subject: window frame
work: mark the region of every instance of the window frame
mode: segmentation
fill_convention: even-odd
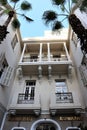
[[[66,81],[66,79],[55,79],[55,88],[55,93],[67,93],[68,91],[68,87]],[[58,81],[59,83],[60,84],[56,84]],[[59,87],[59,91],[58,89]],[[57,87],[57,85],[58,85],[58,86]],[[62,85],[62,86],[61,87],[61,85]]]

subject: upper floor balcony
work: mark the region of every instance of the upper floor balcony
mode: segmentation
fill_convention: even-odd
[[[57,43],[41,43],[35,44],[31,43],[33,44],[27,44],[29,43],[24,44],[24,46],[21,57],[19,64],[19,65],[34,64],[44,64],[45,61],[45,64],[50,64],[48,63],[53,64],[55,62],[56,64],[56,62],[61,64],[62,63],[68,63],[66,62],[70,63],[71,62],[68,51],[66,45],[66,43],[64,42],[59,43],[61,42]]]
[[[49,78],[51,74],[57,74],[59,73],[68,74],[69,67],[72,63],[72,62],[69,55],[67,47],[65,42],[55,42],[53,43],[34,43],[28,44],[30,43],[25,43],[24,46],[21,56],[19,63],[20,68],[21,67],[23,75],[28,74],[33,75],[31,74],[39,75],[40,78],[41,76],[42,75],[49,75]]]

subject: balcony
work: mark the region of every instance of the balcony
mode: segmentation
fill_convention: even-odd
[[[77,94],[75,98],[74,95],[74,93],[70,92],[66,93],[57,93],[51,94],[50,101],[50,114],[54,115],[57,114],[67,114],[71,113],[72,114],[76,114],[77,109],[78,110],[81,110],[82,108],[81,103],[82,102],[78,101],[78,96]]]
[[[61,61],[68,61],[67,56],[65,55],[60,57],[55,57],[55,56],[51,58],[51,55],[50,58],[50,62],[54,62],[58,61],[56,62]],[[28,56],[24,56],[22,62],[29,62],[33,63],[40,62],[39,58],[31,58]],[[41,62],[45,61],[49,61],[47,57],[43,58],[45,57],[41,58],[43,60]],[[39,56],[38,55],[38,57],[39,57]]]
[[[13,110],[14,111],[16,112],[14,113],[20,114],[24,113],[25,114],[36,114],[36,115],[40,114],[41,107],[40,100],[40,96],[37,92],[35,95],[31,94],[28,94],[28,95],[24,93],[20,93],[16,92],[17,93],[13,93],[13,97],[10,101],[8,106],[8,110],[11,114]]]
[[[66,43],[64,42],[60,42],[58,43],[40,43],[36,44],[32,43],[33,44],[27,44],[29,43],[24,44],[24,46],[20,60],[19,65],[21,68],[24,76],[25,75],[39,75],[37,74],[41,73],[41,75],[51,75],[64,73],[62,74],[68,74],[68,69],[70,64],[71,66],[72,62],[68,53],[67,46],[66,48]],[[49,71],[49,65],[51,69]],[[41,68],[41,70],[38,69]]]
[[[20,93],[18,96],[18,102],[16,103],[21,104],[34,104],[34,96],[30,94],[27,95],[23,93]]]
[[[56,103],[73,103],[73,99],[72,94],[71,92],[67,93],[56,93]]]

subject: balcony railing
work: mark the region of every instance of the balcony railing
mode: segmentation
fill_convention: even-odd
[[[71,92],[67,93],[56,93],[56,103],[73,103],[73,99],[72,94]]]
[[[68,60],[67,57],[62,57],[64,58],[51,58],[51,61],[64,61]]]
[[[26,62],[36,62],[40,60],[37,58],[32,59],[32,58],[27,57],[23,57],[23,60],[21,61]]]
[[[16,103],[21,104],[33,104],[34,102],[34,96],[30,94],[19,93],[18,98],[18,102]]]
[[[22,63],[23,62],[38,62],[39,60],[39,58],[34,58],[34,59],[27,57],[23,57]],[[51,62],[56,61],[54,62],[63,61],[67,61],[68,60],[67,57],[62,57],[64,58],[50,58],[50,61],[53,61]],[[48,58],[42,58],[41,62],[42,61],[48,61]]]

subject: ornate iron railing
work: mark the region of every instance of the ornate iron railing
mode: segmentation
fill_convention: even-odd
[[[67,93],[56,93],[56,103],[73,103],[73,97],[71,92]]]
[[[34,102],[34,96],[30,94],[19,93],[18,98],[18,102],[16,103],[21,104],[33,104]]]

